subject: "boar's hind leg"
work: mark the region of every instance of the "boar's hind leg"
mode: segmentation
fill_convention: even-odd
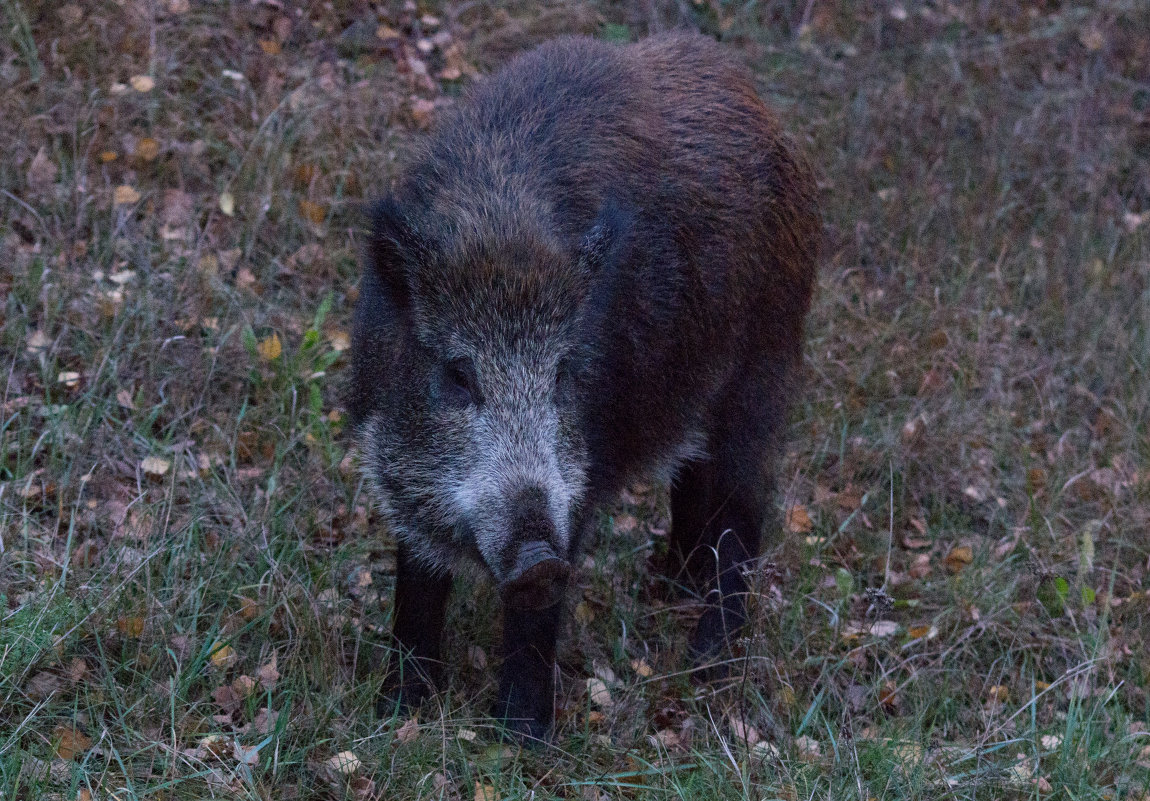
[[[432,572],[411,554],[409,547],[400,541],[398,548],[396,588],[393,609],[393,633],[398,652],[398,659],[394,660],[376,711],[382,716],[389,715],[397,709],[404,710],[418,706],[429,694],[441,676],[440,648],[446,604],[451,588],[451,576],[445,572]]]
[[[503,720],[511,733],[520,739],[541,740],[545,738],[553,719],[554,671],[557,636],[566,607],[563,601],[543,609],[520,609],[504,606],[503,662],[494,717]]]
[[[715,414],[716,423],[709,439],[709,458],[684,465],[672,486],[672,551],[679,554],[689,582],[705,590],[708,605],[699,622],[692,643],[693,657],[699,665],[716,658],[746,622],[747,566],[759,556],[762,534],[771,516],[775,483],[774,475],[785,417],[784,381],[775,371],[765,367],[740,373]]]

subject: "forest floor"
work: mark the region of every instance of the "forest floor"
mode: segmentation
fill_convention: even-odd
[[[449,2],[126,0],[64,3],[0,0],[0,14],[0,357],[0,799],[15,799],[754,799],[1150,799],[1150,7],[1144,3],[756,2]],[[561,31],[625,41],[678,23],[719,35],[757,74],[761,89],[818,165],[827,238],[779,501],[785,525],[756,577],[753,624],[738,646],[731,681],[701,686],[689,678],[684,650],[697,605],[664,601],[649,565],[669,527],[665,489],[637,486],[604,516],[561,651],[554,743],[525,751],[501,743],[490,719],[498,641],[492,588],[463,581],[449,615],[447,688],[414,719],[375,717],[388,624],[395,546],[378,524],[350,455],[340,398],[363,233],[362,202],[387,188],[415,137],[478,75]]]

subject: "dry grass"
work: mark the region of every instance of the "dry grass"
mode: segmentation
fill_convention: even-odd
[[[71,4],[0,0],[0,138],[9,144],[0,167],[0,334],[5,373],[0,438],[0,798],[484,798],[527,798],[1144,799],[1150,790],[1150,190],[1150,12],[1144,4],[610,3],[440,3],[405,12],[401,4],[128,0]],[[662,491],[640,486],[605,520],[563,656],[556,747],[524,754],[501,749],[484,714],[493,694],[491,589],[466,585],[450,615],[451,687],[414,727],[372,715],[394,561],[348,462],[337,399],[357,270],[358,204],[386,185],[418,130],[478,72],[557,32],[582,31],[620,39],[683,20],[720,35],[743,54],[821,168],[828,237],[820,297],[811,322],[807,388],[794,416],[786,499],[793,531],[768,552],[754,602],[758,611],[729,685],[698,689],[684,673],[683,643],[693,609],[666,606],[646,567],[668,524]],[[330,760],[348,750],[363,763],[347,777]],[[590,701],[587,678],[604,681],[611,705]]]

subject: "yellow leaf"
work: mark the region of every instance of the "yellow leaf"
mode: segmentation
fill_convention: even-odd
[[[105,163],[111,162],[117,159],[119,155],[114,151],[106,150],[100,152],[97,157],[100,162]]]
[[[350,347],[350,337],[347,331],[340,329],[334,329],[328,332],[328,336],[329,342],[333,350],[337,352],[342,352],[346,350]]]
[[[264,53],[272,56],[280,54],[281,50],[281,46],[279,42],[273,39],[260,39],[258,42],[259,46]]]
[[[135,149],[135,156],[141,160],[149,162],[155,160],[158,156],[160,152],[160,144],[156,139],[149,137],[144,137],[137,141]]]
[[[145,75],[137,75],[130,78],[129,83],[134,90],[141,93],[146,93],[151,91],[155,86],[155,81],[152,77]]]
[[[640,659],[636,660],[631,660],[631,668],[642,678],[648,678],[653,674],[653,670],[645,659]]]
[[[813,522],[805,506],[797,504],[787,510],[785,522],[785,527],[788,532],[795,534],[805,534],[809,532],[813,529]]]
[[[1002,685],[993,685],[988,692],[988,696],[990,700],[1000,703],[1005,703],[1009,698],[1009,691],[1007,687]]]
[[[115,205],[129,205],[137,203],[140,199],[140,194],[136,189],[129,185],[119,185],[114,190],[113,200]]]
[[[233,664],[239,657],[231,646],[217,643],[212,649],[210,657],[211,661],[217,668],[224,669]]]
[[[299,199],[299,205],[300,213],[307,219],[313,223],[318,224],[322,223],[326,216],[326,210],[324,206],[305,199]]]
[[[956,574],[973,561],[973,551],[971,546],[955,546],[947,555],[944,560],[947,568],[952,574]]]
[[[482,784],[476,780],[475,785],[474,801],[500,801],[497,791],[493,786]]]
[[[924,638],[933,639],[938,633],[937,628],[929,625],[912,626],[907,632],[911,639],[919,639]]]
[[[279,358],[282,353],[282,344],[277,334],[273,333],[272,335],[260,341],[257,345],[257,349],[260,356],[267,361],[273,361]]]

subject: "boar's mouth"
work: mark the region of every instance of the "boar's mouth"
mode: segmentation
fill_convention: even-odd
[[[548,608],[561,601],[566,590],[570,569],[566,561],[559,558],[550,544],[543,541],[533,541],[523,545],[519,550],[515,566],[500,588],[504,603],[510,607],[523,610]]]

